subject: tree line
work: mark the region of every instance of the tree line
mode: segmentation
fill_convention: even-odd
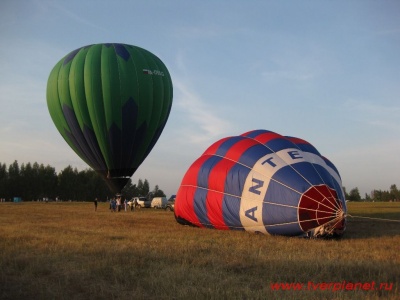
[[[358,188],[354,188],[348,193],[347,193],[345,188],[343,188],[345,193],[345,196],[346,200],[355,201],[364,201],[387,202],[395,202],[400,201],[400,191],[397,187],[396,184],[392,184],[389,190],[372,190],[370,194],[366,193],[364,198],[362,198],[359,192]]]
[[[80,201],[85,201],[97,198],[101,201],[109,199],[115,196],[110,190],[104,180],[94,171],[90,169],[79,171],[75,168],[68,166],[57,174],[54,167],[49,165],[45,166],[36,162],[19,165],[15,160],[9,167],[4,163],[0,163],[0,198],[9,201],[15,197],[19,197],[28,201],[33,200],[54,199]],[[355,201],[400,201],[400,192],[394,183],[388,191],[377,190],[373,190],[362,198],[357,187],[352,189],[347,193],[346,188],[342,187],[345,193],[346,200]],[[148,180],[139,179],[137,184],[133,184],[130,178],[122,192],[124,198],[131,199],[132,197],[143,196],[164,197],[165,193],[157,185],[151,190]]]
[[[92,201],[95,197],[100,201],[104,201],[115,196],[101,176],[91,169],[86,169],[80,172],[75,168],[68,166],[62,170],[57,174],[54,167],[49,165],[45,166],[36,162],[32,164],[28,163],[19,165],[17,160],[8,166],[4,163],[0,163],[0,199],[5,199],[5,201],[12,201],[14,197],[18,197],[25,201],[59,200],[68,201]],[[123,197],[127,199],[138,196],[143,196],[164,197],[165,193],[156,185],[151,191],[148,180],[139,179],[137,184],[133,184],[131,178],[122,191]]]

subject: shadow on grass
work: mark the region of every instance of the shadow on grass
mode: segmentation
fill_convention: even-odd
[[[346,231],[342,239],[363,239],[367,238],[388,237],[394,237],[400,235],[400,222],[373,219],[369,219],[354,217],[347,217],[347,226]],[[394,213],[392,218],[388,215],[392,214],[386,214],[386,218],[395,220],[395,218],[399,215]],[[380,215],[375,216],[371,215],[367,217],[376,218],[380,218]]]

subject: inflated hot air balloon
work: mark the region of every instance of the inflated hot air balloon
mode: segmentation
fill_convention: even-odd
[[[175,217],[180,224],[224,230],[243,230],[275,235],[320,237],[321,236],[341,236],[345,229],[346,204],[339,173],[335,166],[318,152],[310,143],[298,138],[283,136],[267,130],[254,130],[238,136],[224,138],[211,145],[190,167],[183,178],[176,197],[175,208]]]
[[[91,167],[104,177],[116,193],[120,191],[149,153],[160,136],[167,121],[171,109],[173,92],[171,78],[166,67],[158,57],[146,50],[132,45],[110,43],[90,45],[74,50],[59,61],[50,73],[47,86],[47,103],[50,114],[57,128],[70,147]]]

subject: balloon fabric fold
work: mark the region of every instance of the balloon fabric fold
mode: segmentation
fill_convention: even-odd
[[[189,168],[183,178],[176,197],[175,208],[175,217],[179,223],[193,226],[226,230],[242,230],[275,235],[321,237],[342,236],[346,225],[346,202],[339,173],[333,163],[319,153],[317,149],[305,140],[299,138],[283,136],[269,130],[254,130],[238,136],[224,138],[211,145]]]
[[[171,109],[173,92],[171,77],[165,65],[158,57],[146,50],[132,45],[112,43],[90,45],[74,50],[59,61],[51,71],[47,85],[47,104],[52,119],[58,130],[68,144],[87,164],[101,175],[115,192],[119,192],[151,151],[162,132],[167,121]]]

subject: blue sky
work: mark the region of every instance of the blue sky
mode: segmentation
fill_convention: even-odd
[[[49,115],[46,103],[46,85],[49,74],[54,65],[69,52],[84,45],[106,42],[117,42],[135,45],[147,49],[160,57],[170,71],[174,89],[173,107],[164,132],[150,154],[132,178],[134,184],[140,178],[149,180],[151,187],[157,184],[168,196],[176,192],[183,176],[190,165],[210,145],[222,137],[237,135],[253,129],[265,129],[307,140],[337,166],[347,191],[357,186],[362,196],[374,189],[389,190],[391,184],[400,184],[400,2],[395,0],[375,1],[325,1],[321,0],[289,1],[209,1],[118,1],[94,1],[1,0],[0,8],[0,162],[10,164],[16,159],[19,163],[36,162],[55,167],[57,172],[69,165],[82,170],[88,167],[69,147],[57,131]]]

